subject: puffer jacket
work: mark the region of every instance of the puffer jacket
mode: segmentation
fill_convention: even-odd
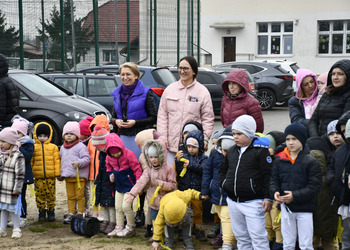
[[[315,105],[316,103],[318,93],[317,84],[317,76],[311,71],[307,69],[298,69],[297,73],[296,82],[297,91],[295,96],[292,97],[288,102],[289,110],[289,114],[291,122],[291,123],[296,122],[296,121],[301,123],[307,128],[310,119],[307,119],[305,115],[304,101],[307,100],[311,101],[313,100]],[[305,77],[308,77],[306,76],[310,76],[314,78],[315,85],[315,89],[311,97],[309,98],[302,98],[298,97],[302,94],[302,89],[301,84]]]
[[[285,205],[293,212],[315,212],[317,196],[321,189],[322,181],[321,171],[316,159],[308,155],[310,151],[308,146],[306,143],[304,147],[299,153],[293,165],[288,158],[285,150],[279,153],[273,164],[272,174],[270,180],[270,191],[272,198],[276,192],[279,192],[281,196],[285,195],[284,191],[292,191],[293,195],[293,201]]]
[[[63,144],[60,149],[61,165],[61,177],[77,177],[77,172],[76,168],[72,165],[72,162],[78,162],[79,176],[79,178],[83,178],[88,181],[89,174],[89,170],[90,156],[88,151],[87,148],[84,143],[80,142],[78,142],[78,143],[71,147],[72,148],[66,148]]]
[[[8,127],[12,125],[11,120],[13,116],[17,114],[18,109],[19,105],[19,91],[16,86],[8,76],[8,63],[5,57],[0,53],[0,127]]]
[[[312,137],[317,136],[321,136],[327,132],[327,126],[331,121],[339,119],[340,116],[347,111],[350,110],[350,60],[344,59],[335,63],[331,68],[328,74],[327,86],[326,93],[324,93],[317,106],[310,120],[308,128],[309,136]],[[334,68],[341,68],[345,72],[346,76],[346,84],[336,89],[331,93],[329,92],[328,88],[332,85],[331,74]]]
[[[249,85],[247,73],[243,70],[238,69],[230,72],[227,76],[225,80],[222,84],[222,90],[224,95],[221,104],[221,110],[220,114],[222,123],[224,128],[232,124],[235,119],[244,114],[251,115],[256,122],[257,127],[256,132],[263,133],[264,129],[264,123],[260,104],[256,98],[249,94]],[[230,97],[228,87],[228,82],[233,82],[238,84],[243,88],[242,92],[238,94],[235,98]]]
[[[88,179],[91,180],[95,180],[98,174],[99,170],[99,152],[92,144],[92,143],[91,139],[90,139],[87,146],[88,151],[90,155],[89,177]],[[93,131],[94,126],[98,124],[106,129],[110,132],[110,128],[109,124],[108,119],[105,115],[97,115],[91,122],[89,127],[90,131]]]
[[[220,180],[221,186],[231,200],[239,202],[243,202],[258,199],[271,198],[268,191],[269,189],[269,182],[272,165],[272,159],[268,151],[269,141],[266,137],[254,137],[252,143],[246,149],[244,153],[240,156],[240,148],[236,145],[228,149],[227,155],[224,159],[220,172]]]
[[[23,154],[25,161],[25,178],[24,183],[27,184],[33,184],[34,182],[32,169],[31,164],[31,160],[33,156],[34,152],[34,144],[32,140],[30,139],[29,138],[29,136],[25,136],[28,137],[28,140],[28,141],[24,143],[19,147],[19,151]]]
[[[137,159],[136,155],[130,150],[125,147],[121,139],[116,133],[111,133],[106,136],[106,151],[107,155],[106,160],[106,168],[109,175],[114,174],[115,184],[115,189],[120,193],[124,193],[129,192],[136,182],[141,176],[142,172],[140,164]],[[110,155],[108,151],[112,147],[119,147],[122,153],[119,158],[115,158]]]
[[[106,153],[104,152],[100,152],[99,155],[99,171],[97,176],[95,182],[94,182],[96,186],[95,193],[96,198],[95,199],[95,206],[99,205],[103,207],[114,207],[115,205],[115,200],[114,196],[115,184],[111,182],[110,183],[109,175],[106,170]]]
[[[177,189],[176,184],[176,177],[174,168],[167,161],[167,152],[165,142],[152,140],[146,143],[143,148],[143,154],[146,155],[146,159],[148,163],[148,167],[144,171],[142,175],[130,192],[134,196],[135,196],[141,193],[145,186],[149,184],[147,191],[146,196],[147,201],[149,202],[158,186],[157,181],[158,180],[164,181],[162,187],[159,191],[157,196],[154,201],[149,207],[158,211],[159,207],[159,203],[162,197],[168,193]],[[155,146],[157,149],[157,153],[159,162],[159,166],[157,167],[152,166],[146,153],[150,146]]]
[[[157,130],[160,135],[160,139],[168,142],[168,150],[172,152],[177,152],[178,147],[181,142],[181,135],[183,126],[190,121],[196,121],[203,125],[204,139],[208,141],[211,136],[214,125],[214,115],[211,97],[207,88],[195,80],[190,85],[186,87],[182,84],[181,80],[169,85],[163,93],[158,111],[157,126]]]
[[[175,157],[175,163],[177,175],[178,189],[182,191],[189,189],[194,189],[200,191],[201,189],[203,170],[207,160],[209,157],[203,154],[204,147],[204,143],[203,134],[200,130],[196,130],[191,132],[187,136],[187,140],[190,138],[194,138],[198,141],[199,145],[199,151],[197,156],[192,156],[189,152],[184,152],[182,159],[183,158],[189,160],[189,165],[188,163],[186,174],[182,177],[179,176],[183,168],[184,162],[180,161]]]
[[[35,141],[34,148],[34,153],[31,162],[32,169],[34,178],[37,179],[54,178],[60,176],[61,168],[61,161],[58,148],[56,145],[51,143],[52,137],[52,132],[53,134],[52,128],[49,123],[44,122],[36,123],[34,130],[33,137]],[[38,140],[36,132],[37,127],[41,124],[44,124],[50,127],[50,135],[47,141],[43,143]]]

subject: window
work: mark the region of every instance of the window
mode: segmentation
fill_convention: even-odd
[[[258,55],[272,55],[276,54],[280,55],[281,54],[288,55],[293,53],[293,22],[276,22],[272,23],[258,23]]]
[[[106,62],[116,62],[116,51],[114,50],[103,50],[103,60]]]
[[[350,20],[338,20],[334,21],[318,21],[318,54],[343,54],[350,53]]]

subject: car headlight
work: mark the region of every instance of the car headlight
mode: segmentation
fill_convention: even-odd
[[[89,115],[82,112],[76,111],[71,111],[64,114],[66,115],[66,116],[70,118],[70,120],[74,120],[79,121],[86,118]]]

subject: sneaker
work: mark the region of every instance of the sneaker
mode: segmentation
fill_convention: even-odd
[[[195,250],[193,245],[192,241],[188,240],[190,241],[184,242],[183,247],[184,249],[191,250]]]
[[[199,229],[195,229],[195,232],[194,232],[196,239],[198,239],[200,241],[207,241],[207,237],[206,239],[204,230]]]
[[[220,224],[216,223],[214,227],[212,229],[207,235],[208,238],[215,238],[220,232]]]
[[[104,231],[105,234],[109,234],[110,233],[115,229],[116,225],[117,224],[113,222],[109,222],[109,223],[105,230]]]
[[[169,248],[172,249],[173,249],[174,239],[166,238],[165,238],[164,242],[165,244],[164,245]]]
[[[26,218],[20,218],[20,223],[19,227],[21,228],[22,227],[28,226],[29,224]]]
[[[73,213],[68,213],[67,217],[64,219],[63,223],[66,224],[70,224],[73,217]]]
[[[231,250],[236,249],[238,248],[233,248],[233,245],[228,244],[224,243],[221,248],[217,249],[220,250]]]
[[[143,210],[139,210],[139,212],[138,210],[135,217],[135,221],[136,227],[141,227],[145,225],[145,216]]]
[[[1,228],[0,229],[0,237],[4,237],[8,235],[7,234],[6,230],[5,230]]]
[[[221,246],[223,243],[222,238],[222,234],[218,234],[217,237],[210,242],[210,245],[215,246]]]
[[[8,222],[7,226],[9,227],[13,227],[13,221],[12,220]]]
[[[22,234],[21,229],[20,228],[16,228],[12,230],[14,231],[13,232],[11,238],[17,238],[15,239],[20,238],[21,238]]]
[[[106,235],[109,237],[113,237],[117,236],[117,233],[121,232],[124,228],[123,226],[116,226],[114,230]]]
[[[136,234],[135,229],[135,228],[129,225],[125,225],[127,226],[121,231],[117,233],[118,238],[119,237],[123,237],[134,236]]]

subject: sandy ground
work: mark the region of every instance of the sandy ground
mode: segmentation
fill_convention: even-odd
[[[0,246],[4,249],[67,249],[116,249],[125,250],[148,249],[152,249],[151,245],[145,237],[144,239],[145,227],[136,228],[136,236],[127,238],[109,238],[103,234],[99,234],[89,238],[78,235],[71,231],[70,225],[63,225],[63,216],[67,209],[67,204],[65,188],[65,182],[61,182],[57,181],[56,192],[57,201],[56,202],[56,222],[47,222],[41,223],[37,222],[38,213],[35,201],[35,196],[31,197],[29,187],[27,191],[28,215],[29,226],[22,228],[22,237],[19,239],[11,239],[12,228],[8,227],[7,230],[7,236],[0,239]],[[213,247],[209,245],[209,241],[205,243],[194,240],[195,249],[213,249]],[[177,242],[174,249],[182,249],[182,242]]]

